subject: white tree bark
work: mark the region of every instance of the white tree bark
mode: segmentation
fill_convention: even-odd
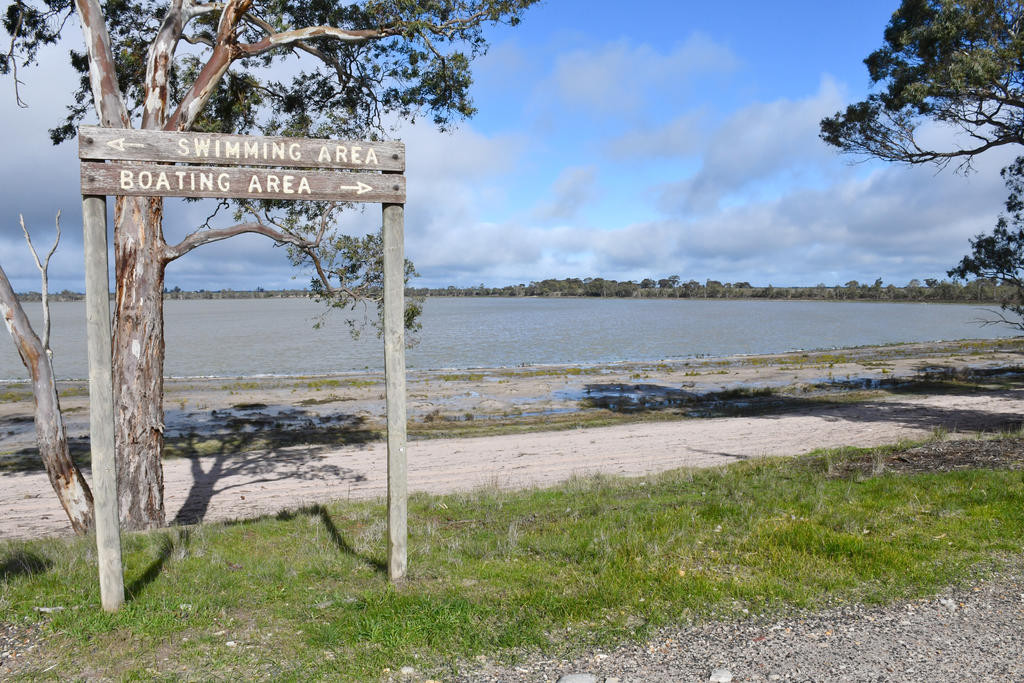
[[[33,254],[42,274],[45,342],[36,335],[4,271],[0,266],[0,313],[18,349],[19,354],[30,374],[35,407],[34,420],[39,453],[52,486],[76,533],[83,534],[92,528],[94,519],[93,498],[89,487],[81,472],[70,456],[64,423],[62,418],[48,344],[49,326],[46,271],[50,255],[41,263],[33,247]]]

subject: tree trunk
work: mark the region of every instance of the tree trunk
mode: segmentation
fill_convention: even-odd
[[[52,365],[43,344],[33,330],[2,268],[0,268],[0,312],[15,342],[22,360],[30,373],[35,406],[34,419],[39,453],[51,484],[76,533],[83,534],[92,529],[94,517],[93,498],[89,487],[81,472],[70,456],[64,423],[62,418]]]
[[[163,379],[164,349],[163,294],[166,245],[162,233],[162,199],[146,197],[120,197],[116,199],[114,239],[115,245],[116,296],[114,316],[113,374],[115,407],[115,436],[118,452],[119,507],[123,528],[132,530],[158,528],[165,525],[162,464],[163,434]]]

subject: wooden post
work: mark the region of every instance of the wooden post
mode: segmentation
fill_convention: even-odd
[[[79,156],[85,221],[92,451],[101,588],[104,609],[116,610],[124,601],[113,430],[114,408],[112,399],[111,332],[108,296],[105,196],[160,196],[372,202],[382,204],[384,259],[384,318],[388,463],[388,574],[392,581],[405,577],[407,562],[406,394],[404,344],[404,204],[406,197],[405,148],[402,142],[355,141],[174,132],[84,126],[79,128]],[[277,166],[299,167],[283,173]],[[189,165],[169,168],[167,161]],[[272,171],[249,167],[272,166]]]
[[[405,577],[407,566],[407,505],[406,392],[404,326],[405,308],[404,303],[405,271],[404,248],[404,204],[383,204],[384,324],[387,438],[388,576],[392,582]]]
[[[112,349],[107,246],[106,201],[104,196],[83,196],[83,214],[90,401],[90,433],[98,565],[102,608],[109,612],[118,610],[124,601],[124,590],[119,523],[114,437],[114,415],[111,358]]]

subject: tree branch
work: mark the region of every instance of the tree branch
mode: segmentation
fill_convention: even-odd
[[[203,15],[219,11],[223,11],[226,7],[226,3],[220,2],[208,2],[210,3],[192,4],[189,19]]]
[[[1020,320],[1014,320],[1007,317],[1003,312],[992,309],[983,309],[984,311],[995,315],[995,319],[987,318],[975,318],[972,322],[980,326],[984,327],[996,325],[1004,325],[1024,331],[1024,321]]]
[[[256,56],[276,48],[285,47],[313,39],[324,38],[329,38],[351,43],[358,43],[402,34],[402,29],[398,27],[388,27],[377,29],[347,30],[328,26],[316,26],[271,34],[256,43],[242,44],[238,46],[245,56]]]
[[[294,42],[293,46],[315,57],[336,70],[340,83],[344,83],[349,80],[349,76],[340,62],[324,53],[303,40]],[[274,34],[274,28],[269,22],[248,13],[245,18],[247,22],[263,30],[269,35]]]
[[[237,26],[252,5],[252,0],[233,0],[223,4],[213,52],[194,82],[173,113],[163,125],[163,130],[189,130],[215,91],[222,78],[234,60],[244,55],[238,48],[236,32]]]
[[[93,525],[93,500],[90,488],[70,455],[65,428],[61,413],[48,343],[37,336],[6,275],[0,266],[0,312],[17,348],[22,361],[30,375],[34,400],[34,419],[38,451],[51,484],[76,533],[85,534]],[[44,298],[43,302],[44,318],[48,327],[48,306],[45,293],[47,289],[45,263],[49,262],[49,254],[42,265]],[[34,248],[31,249],[39,264],[39,260]]]
[[[20,224],[37,267],[41,274],[41,300],[43,312],[43,323],[42,346],[49,358],[52,354],[49,344],[50,332],[50,321],[48,301],[48,268],[50,260],[57,248],[61,237],[60,218],[62,211],[58,210],[56,217],[56,238],[45,258],[41,261],[38,253],[32,242],[30,234],[25,225],[23,215],[19,214]]]
[[[20,98],[20,93],[19,86],[22,82],[18,79],[17,61],[15,53],[15,49],[24,19],[24,10],[23,6],[19,9],[18,18],[11,36],[11,40],[10,47],[6,56],[8,62],[11,66],[12,74],[14,84],[16,103],[19,108],[26,108],[29,106]]]
[[[193,45],[200,45],[198,44],[206,45],[210,47],[214,46],[213,38],[206,34],[201,34],[193,36],[182,34],[181,39]]]
[[[291,244],[301,249],[312,247],[314,243],[283,230],[278,229],[261,222],[248,222],[226,228],[203,230],[194,232],[174,246],[167,245],[164,250],[164,259],[165,263],[172,261],[202,245],[230,238],[240,234],[249,233],[262,234],[280,243]]]
[[[142,123],[141,127],[145,129],[158,129],[162,126],[166,117],[168,96],[168,76],[174,53],[184,30],[192,4],[191,0],[172,0],[160,28],[149,49],[144,86],[144,103]]]
[[[113,128],[130,128],[130,121],[124,99],[117,82],[117,71],[110,44],[110,39],[105,20],[103,10],[98,0],[74,0],[80,19],[89,58],[90,83],[93,94],[95,110],[102,126]]]
[[[271,26],[265,22],[254,22],[269,33],[264,39],[254,43],[239,45],[240,49],[248,56],[255,56],[276,48],[291,45],[301,41],[322,38],[329,38],[351,43],[358,43],[400,35],[409,32],[418,33],[423,40],[427,40],[425,34],[430,33],[450,39],[461,30],[473,26],[489,15],[486,11],[479,11],[465,17],[448,20],[439,24],[400,22],[374,29],[349,30],[330,26],[317,26],[274,33]],[[433,46],[429,46],[431,50],[437,53]]]

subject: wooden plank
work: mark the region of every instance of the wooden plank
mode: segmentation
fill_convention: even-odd
[[[382,208],[383,219],[385,379],[386,383],[388,541],[388,574],[390,580],[397,581],[405,576],[407,567],[407,430],[404,319],[404,207],[399,204],[385,204]]]
[[[405,176],[392,174],[307,170],[286,170],[200,166],[177,166],[156,164],[115,162],[109,163],[85,161],[81,163],[82,194],[221,198],[308,200],[385,203],[401,203],[405,201]]]
[[[91,160],[155,161],[198,164],[291,167],[401,172],[405,170],[405,145],[399,142],[355,141],[284,137],[232,135],[211,133],[174,132],[81,126],[79,130],[79,158]]]
[[[112,339],[110,314],[106,222],[106,202],[104,197],[83,196],[83,220],[86,275],[87,343],[89,367],[90,437],[98,567],[102,609],[116,612],[124,602],[124,590],[119,521],[114,434],[114,412],[112,378]]]

